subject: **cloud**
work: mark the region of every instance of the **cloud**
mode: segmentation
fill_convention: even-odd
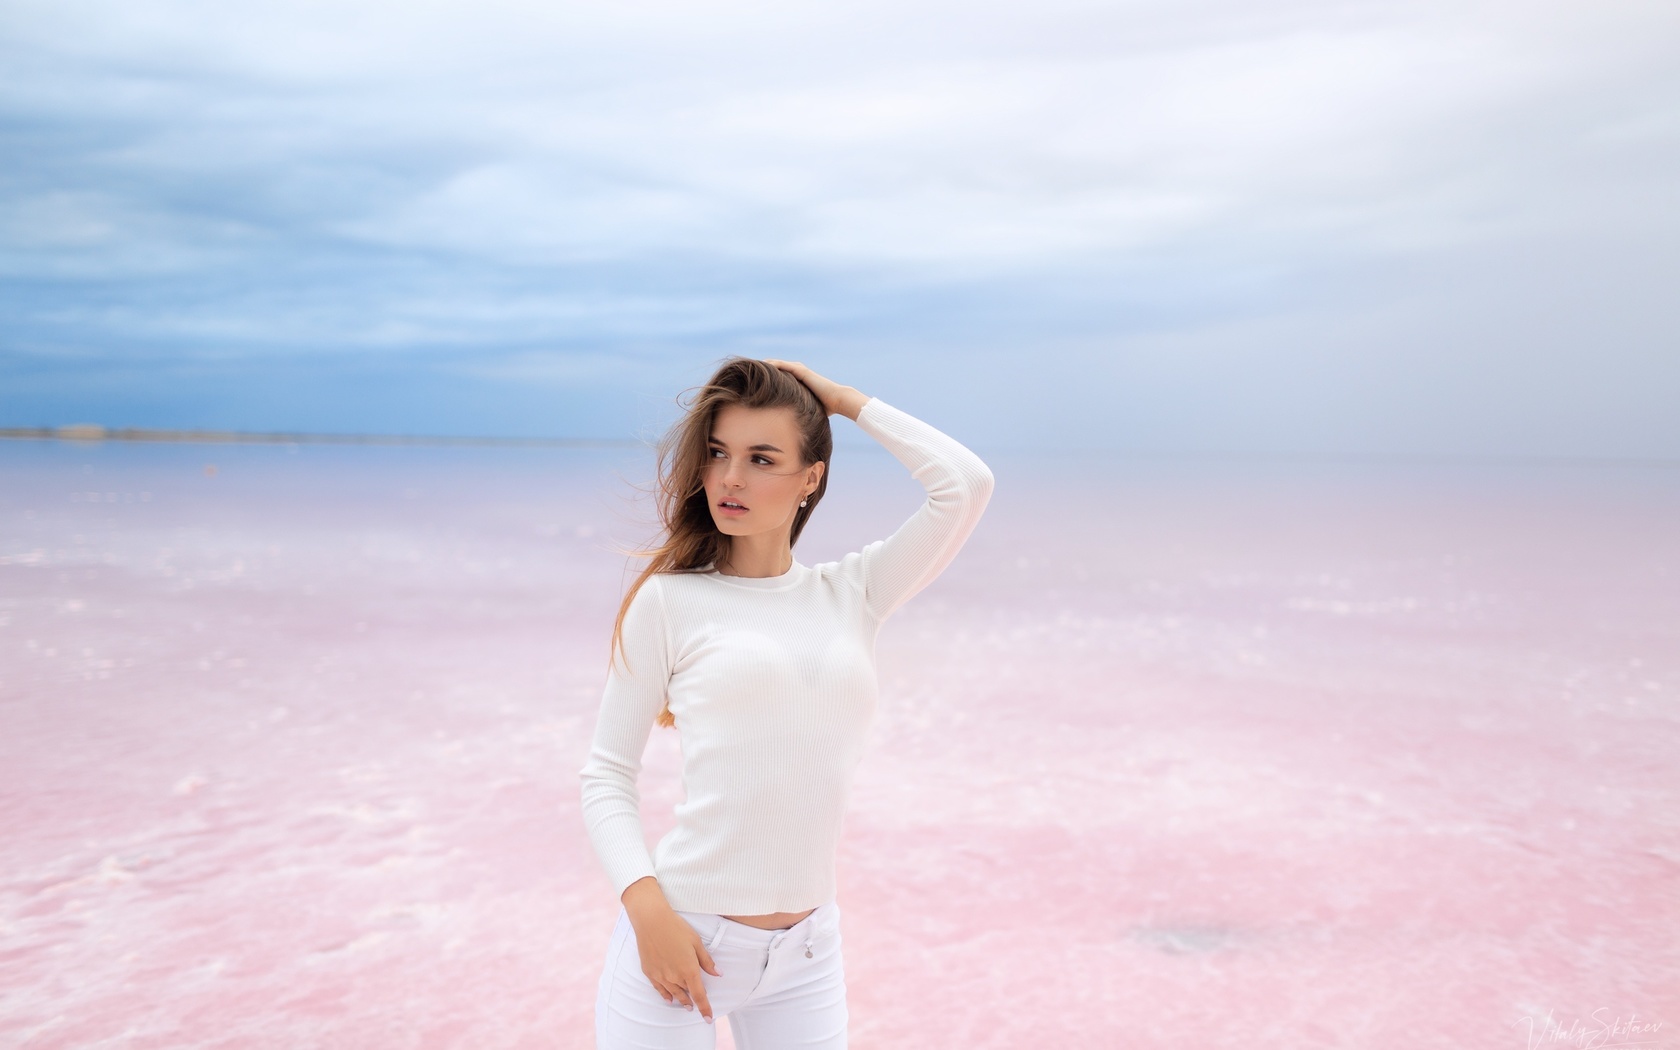
[[[1630,254],[1672,275],[1676,214],[1666,201],[1680,164],[1676,13],[1654,4],[1501,3],[973,3],[253,4],[18,1],[0,17],[0,135],[11,162],[0,180],[0,302],[10,359],[125,353],[207,360],[251,354],[475,354],[481,375],[564,386],[617,354],[683,360],[736,348],[801,346],[867,355],[906,340],[936,358],[1034,339],[1094,357],[1171,354],[1305,314],[1322,340],[1353,303],[1366,325],[1405,307],[1417,358],[1468,353],[1476,301],[1510,302],[1516,275],[1462,272],[1464,302],[1448,310],[1428,273],[1460,258],[1546,257],[1548,274],[1568,274],[1584,243]],[[1648,317],[1652,339],[1673,337],[1658,297],[1633,286],[1607,292],[1605,306]],[[1640,376],[1670,377],[1634,348]]]

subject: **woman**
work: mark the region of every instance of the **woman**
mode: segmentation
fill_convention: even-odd
[[[597,1048],[715,1046],[714,1015],[728,1015],[740,1050],[845,1046],[847,1015],[834,861],[851,775],[862,753],[876,701],[874,641],[882,621],[951,563],[991,497],[993,474],[975,454],[927,424],[795,362],[733,358],[717,371],[661,445],[660,512],[666,532],[620,606],[611,662],[590,754],[581,771],[581,805],[591,842],[622,903],[599,985],[596,1012]],[[834,413],[848,417],[888,449],[927,488],[928,500],[895,533],[835,562],[803,566],[791,550],[826,490]],[[686,798],[674,808],[676,825],[649,855],[640,820],[636,780],[647,739],[656,722],[680,732]]]

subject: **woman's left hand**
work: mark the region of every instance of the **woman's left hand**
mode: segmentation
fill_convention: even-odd
[[[806,385],[817,397],[828,414],[841,414],[855,421],[860,410],[869,398],[853,387],[843,386],[816,373],[802,363],[770,359],[765,359],[767,363],[790,373]]]

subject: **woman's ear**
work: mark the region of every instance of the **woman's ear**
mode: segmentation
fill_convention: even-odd
[[[815,490],[815,487],[820,481],[826,468],[826,463],[822,461],[818,461],[813,463],[808,474],[807,482],[813,486],[813,494]]]

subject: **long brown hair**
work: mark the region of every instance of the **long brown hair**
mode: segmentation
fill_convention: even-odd
[[[794,544],[826,491],[833,438],[827,411],[812,391],[793,375],[762,360],[735,356],[725,361],[706,384],[677,398],[686,411],[658,443],[657,507],[663,535],[638,555],[650,560],[626,592],[615,622],[609,658],[623,654],[622,629],[627,610],[644,583],[656,573],[696,572],[720,560],[728,552],[731,538],[717,529],[704,491],[704,475],[709,459],[709,442],[717,413],[724,405],[791,409],[801,436],[800,453],[803,469],[819,461],[825,464],[816,489],[794,513],[789,544]],[[658,725],[674,727],[674,716],[667,705],[658,715]]]

